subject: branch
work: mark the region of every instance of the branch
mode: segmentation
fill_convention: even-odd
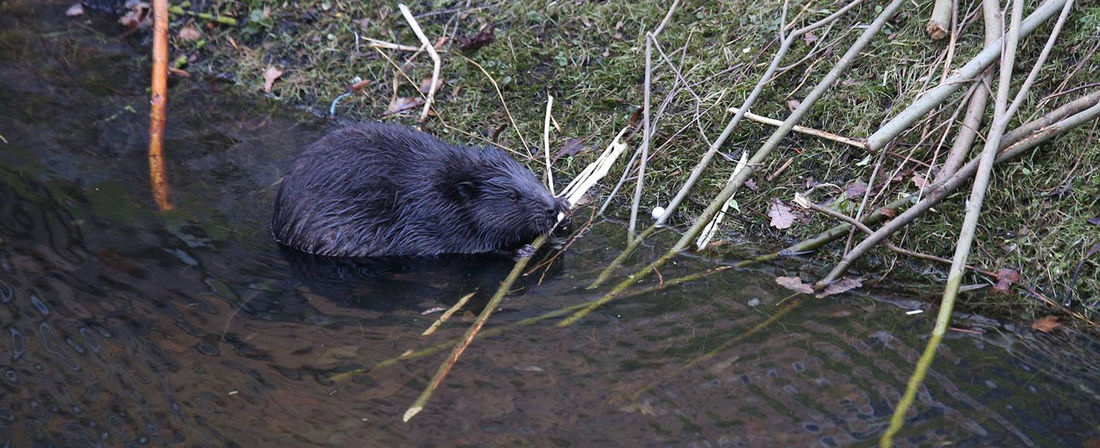
[[[166,176],[163,151],[163,145],[167,99],[168,93],[167,89],[168,17],[168,5],[167,0],[153,0],[154,18],[154,32],[151,88],[150,135],[148,154],[151,187],[155,201],[161,212],[174,209],[169,199],[170,190]]]
[[[420,122],[425,121],[433,104],[441,69],[441,60],[433,45],[424,33],[409,9],[405,4],[399,4],[398,6],[402,14],[427,51],[433,62],[433,73],[431,83],[425,104],[419,119]]]

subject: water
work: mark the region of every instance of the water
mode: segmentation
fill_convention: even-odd
[[[429,338],[419,335],[439,314],[422,312],[452,304],[467,292],[481,291],[471,309],[478,310],[511,263],[475,258],[357,263],[317,259],[280,251],[266,232],[273,186],[295,152],[327,126],[313,117],[267,102],[236,97],[228,87],[205,81],[173,80],[166,148],[175,212],[158,215],[150,195],[144,154],[147,129],[147,59],[106,20],[64,18],[65,4],[8,3],[0,17],[0,133],[9,143],[0,143],[0,446],[867,446],[883,431],[931,327],[931,314],[904,315],[921,304],[899,298],[858,296],[798,301],[760,272],[724,272],[693,283],[614,302],[571,328],[557,329],[553,319],[511,329],[509,324],[597,297],[580,289],[622,244],[619,225],[600,222],[545,273],[536,270],[492,317],[485,331],[508,330],[475,341],[424,411],[406,425],[400,417],[423,388],[447,350],[377,367],[409,350],[431,347],[462,335],[471,316],[457,316]],[[1097,446],[1100,442],[1100,343],[1086,336],[1046,336],[972,318],[957,325],[985,333],[951,332],[897,442],[902,446]],[[704,261],[682,258],[662,272],[665,280],[710,268]]]

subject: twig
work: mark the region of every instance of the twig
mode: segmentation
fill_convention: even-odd
[[[428,336],[435,332],[437,328],[451,317],[456,312],[464,306],[477,292],[476,291],[466,295],[459,299],[460,300],[447,310],[420,335],[423,336]]]
[[[441,67],[441,60],[433,45],[424,33],[409,9],[404,3],[398,5],[402,14],[427,51],[434,64],[432,78],[425,104],[419,119],[420,123],[426,120],[431,107],[434,103],[435,95],[438,85]]]
[[[159,210],[163,212],[174,209],[169,199],[170,191],[166,175],[166,169],[164,161],[163,148],[166,109],[167,103],[167,77],[168,29],[169,25],[167,0],[153,0],[154,20],[154,33],[152,71],[150,125],[149,129],[150,137],[148,155],[151,187],[154,198]]]
[[[889,426],[880,439],[880,448],[892,447],[893,437],[904,426],[905,416],[925,376],[942,338],[946,333],[965,270],[966,263],[975,234],[978,220],[1001,138],[1018,104],[1015,100],[1011,106],[1007,104],[1010,90],[1011,76],[1015,61],[1020,31],[1020,21],[1023,14],[1023,0],[1013,0],[1011,22],[1002,52],[998,88],[994,109],[994,119],[987,136],[985,145],[981,154],[977,172],[969,199],[966,203],[963,225],[960,231],[936,321],[931,336],[902,397],[896,407]],[[1017,98],[1023,98],[1030,83],[1026,82],[1018,93]],[[984,1],[985,8],[995,8],[992,0]],[[1065,4],[1071,6],[1072,0]]]
[[[546,182],[551,194],[556,196],[550,158],[550,152],[549,133],[550,129],[551,113],[554,99],[553,96],[548,94],[544,124],[544,130],[543,137],[545,157],[545,162]]]
[[[652,50],[653,36],[647,32],[645,37],[646,41],[644,82],[643,93],[643,138],[641,147],[639,148],[640,156],[634,194],[630,214],[627,233],[627,244],[632,243],[634,238],[638,211],[644,187],[645,171],[647,164],[652,131],[650,118],[650,100],[652,69]]]
[[[1004,135],[1003,140],[1011,142],[1016,142],[1042,128],[1044,128],[1069,116],[1074,115],[1095,105],[1100,101],[1100,90],[1096,90],[1086,95],[1069,102],[1062,106],[1037,119],[1031,121],[1020,126]]]
[[[868,149],[864,142],[823,131],[799,125],[792,128],[793,131],[822,138],[856,147],[864,150]],[[751,112],[745,112],[744,117],[756,122],[773,126],[780,126],[782,121],[758,115]],[[735,107],[729,107],[728,112],[738,113],[738,109]]]
[[[880,14],[864,31],[857,40],[784,122],[754,154],[745,168],[728,183],[695,220],[689,229],[671,249],[662,256],[616,285],[595,304],[575,313],[561,322],[558,326],[566,326],[582,318],[603,303],[612,300],[618,294],[666,263],[678,253],[688,247],[703,229],[714,217],[718,211],[754,173],[780,142],[835,82],[901,6],[906,0],[894,0],[883,8]]]
[[[632,241],[636,227],[637,216],[642,194],[644,190],[645,170],[647,165],[651,140],[653,133],[650,111],[651,106],[652,58],[652,50],[655,40],[672,16],[680,0],[674,0],[667,13],[654,32],[646,34],[645,66],[643,96],[643,141],[640,149],[641,155],[638,166],[638,175],[633,199],[628,227],[628,244]],[[672,100],[670,95],[666,100]]]
[[[403,51],[418,52],[424,48],[422,47],[403,45],[370,38],[364,38],[369,42],[368,46],[372,48],[379,48]]]

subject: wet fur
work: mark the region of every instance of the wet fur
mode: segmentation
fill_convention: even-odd
[[[398,125],[370,123],[346,127],[332,132],[305,149],[281,184],[276,200],[272,231],[277,242],[304,252],[330,256],[367,257],[393,255],[433,255],[451,253],[479,253],[517,249],[553,227],[558,211],[565,211],[564,202],[552,197],[531,172],[500,150],[489,148],[471,148],[447,144],[429,135]]]

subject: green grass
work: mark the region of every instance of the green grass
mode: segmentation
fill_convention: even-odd
[[[475,52],[462,53],[454,41],[441,45],[444,85],[437,95],[436,117],[423,125],[429,131],[451,141],[486,145],[499,127],[506,126],[494,143],[526,155],[540,148],[546,95],[555,96],[554,116],[562,131],[551,132],[553,152],[576,137],[595,150],[557,161],[558,182],[569,179],[622,128],[641,105],[644,70],[644,33],[656,26],[666,12],[667,2],[593,2],[567,1],[466,2],[438,1],[409,4],[430,38],[470,36],[489,23],[497,29],[495,41]],[[357,79],[369,81],[365,88],[338,105],[338,115],[353,119],[379,119],[414,124],[419,111],[381,118],[393,95],[416,97],[419,83],[432,74],[428,55],[369,48],[366,37],[409,45],[419,45],[394,3],[333,0],[286,2],[280,0],[198,1],[190,9],[237,17],[242,26],[209,28],[195,21],[204,34],[201,44],[174,39],[175,53],[192,56],[191,73],[228,79],[245,89],[262,94],[262,72],[273,65],[285,72],[268,95],[321,113]],[[1019,268],[1026,284],[1057,300],[1068,288],[1073,269],[1100,238],[1100,228],[1085,221],[1100,214],[1100,145],[1088,125],[996,171],[970,261],[986,269]],[[658,41],[693,89],[677,89],[661,118],[647,180],[646,208],[669,201],[699,156],[730,119],[725,108],[740,105],[775,52],[781,1],[683,2]],[[923,32],[932,2],[906,5],[801,124],[855,138],[866,137],[925,88],[939,83],[947,41],[931,42]],[[769,228],[767,210],[775,197],[786,201],[814,186],[812,200],[834,201],[851,181],[868,179],[875,163],[858,149],[792,133],[755,178],[760,190],[738,193],[742,218],[726,220],[725,239],[754,241],[760,252],[780,247],[836,224],[822,216],[807,216],[788,230]],[[1039,104],[1046,95],[1093,83],[1100,73],[1100,6],[1079,2],[1023,108],[1021,118],[1029,118],[1090,90],[1085,89]],[[803,98],[876,14],[877,1],[853,9],[830,29],[813,33],[831,51],[809,54],[814,42],[798,41],[782,64],[807,59],[782,72],[751,109],[758,114],[783,119],[789,111],[788,100]],[[941,160],[952,141],[953,130],[936,157],[940,131],[931,132],[956,109],[949,103],[897,142],[882,163],[880,179],[897,172],[886,186],[876,185],[873,208],[915,188],[910,178],[927,170],[913,161]],[[910,249],[950,258],[961,219],[963,192],[946,202],[891,241]],[[896,259],[892,253],[880,251],[860,266],[862,271],[908,281],[919,277],[936,296],[944,267]],[[721,187],[735,163],[718,158],[672,223],[686,225]],[[1027,295],[970,295],[977,304],[996,305],[1012,316],[1027,318],[1054,311]],[[1100,300],[1100,267],[1094,259],[1084,265],[1075,290],[1094,320]],[[757,148],[774,129],[745,121],[722,148],[726,156]],[[958,67],[980,49],[983,33],[980,13],[958,36],[952,67]],[[1016,79],[1024,78],[1052,27],[1048,23],[1022,42]],[[653,74],[654,111],[673,90],[674,73],[663,65]],[[825,16],[842,3],[809,3],[800,25]],[[459,54],[481,65],[495,80],[527,146],[519,139],[489,78]],[[842,254],[844,243],[835,243],[816,255],[817,261],[829,266]],[[612,213],[625,216],[628,198],[620,193]],[[790,167],[770,181],[764,180],[790,159]],[[853,198],[840,208],[852,214],[860,198]],[[797,0],[791,6],[791,17],[808,4]],[[173,30],[193,20],[176,16]],[[1067,185],[1067,194],[1051,195],[1049,191]],[[973,9],[978,4],[962,0],[960,7]]]

